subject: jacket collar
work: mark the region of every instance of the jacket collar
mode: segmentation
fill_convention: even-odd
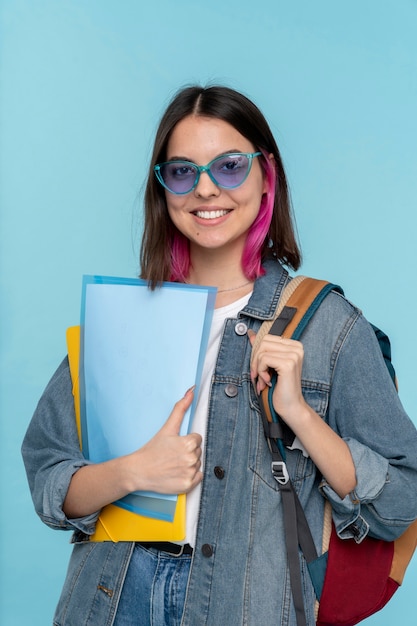
[[[266,273],[255,281],[253,293],[248,303],[241,312],[241,314],[262,320],[272,319],[273,317],[283,288],[289,279],[289,274],[281,265],[277,260],[270,259],[263,262],[263,268]]]

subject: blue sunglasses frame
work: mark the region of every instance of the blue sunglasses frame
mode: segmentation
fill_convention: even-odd
[[[200,166],[190,161],[177,159],[161,163],[155,165],[153,169],[159,183],[172,194],[177,195],[185,195],[192,192],[196,187],[200,179],[201,173],[206,172],[214,184],[219,187],[225,189],[234,189],[242,185],[246,180],[250,172],[252,166],[253,158],[263,155],[260,151],[252,153],[236,152],[223,154],[215,158],[206,165]],[[211,171],[211,168],[214,163],[222,159],[236,156],[243,156],[247,157],[249,161],[247,170],[244,179],[236,185],[226,186],[219,183],[216,179]],[[189,190],[181,192],[176,192],[167,186],[161,174],[161,167],[168,165],[176,163],[180,163],[189,165],[196,169],[196,174],[194,183]]]

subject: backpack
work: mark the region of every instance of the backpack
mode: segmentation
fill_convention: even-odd
[[[286,451],[285,446],[292,443],[294,435],[275,412],[272,403],[273,386],[263,390],[259,396],[259,402],[264,430],[272,456],[271,471],[278,484],[282,498],[286,545],[291,587],[298,626],[306,626],[299,556],[300,549],[304,555],[317,599],[316,608],[317,626],[353,626],[384,607],[401,584],[407,567],[417,544],[417,520],[395,541],[383,541],[367,536],[359,543],[352,539],[343,540],[338,537],[332,521],[330,502],[325,503],[322,554],[318,555],[303,509],[289,477],[285,462]],[[263,323],[256,338],[253,349],[267,333],[299,340],[314,314],[330,291],[343,292],[340,287],[325,281],[298,276],[288,283],[280,298],[274,319]],[[387,368],[396,387],[395,372],[391,362],[390,342],[387,336],[373,325]],[[349,589],[349,602],[346,593]]]

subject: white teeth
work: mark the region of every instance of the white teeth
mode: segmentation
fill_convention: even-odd
[[[229,212],[226,210],[218,210],[214,211],[196,211],[195,214],[198,217],[204,219],[213,219],[221,217],[227,214]]]

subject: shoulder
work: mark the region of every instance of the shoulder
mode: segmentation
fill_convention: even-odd
[[[333,289],[323,300],[312,320],[312,328],[314,328],[314,324],[327,328],[327,333],[337,332],[346,337],[352,332],[359,333],[363,338],[368,337],[376,341],[375,330],[371,323],[367,320],[358,306],[347,298],[344,294]]]
[[[360,351],[369,349],[377,351],[378,345],[373,328],[363,315],[361,309],[350,301],[342,294],[336,291],[330,291],[318,307],[309,321],[301,338],[306,350],[318,359],[320,354],[322,359],[330,359],[333,367],[340,354],[353,342]]]
[[[332,373],[343,368],[345,378],[347,370],[356,378],[360,370],[363,377],[373,375],[378,379],[385,379],[386,374],[392,377],[393,371],[390,365],[390,353],[386,358],[386,352],[381,344],[376,332],[376,328],[365,318],[360,308],[351,302],[342,294],[332,291],[325,298],[309,323],[301,339],[310,358],[314,361],[323,363],[328,362]]]
[[[331,325],[331,327],[347,323],[349,320],[353,322],[363,317],[361,309],[345,297],[345,295],[335,290],[331,290],[323,300],[314,316],[316,319]]]
[[[361,310],[344,296],[341,288],[328,281],[304,276],[296,276],[289,279],[282,296],[282,303],[290,307],[294,307],[297,312],[293,321],[297,321],[297,326],[294,330],[293,336],[296,340],[305,335],[338,335],[348,330],[362,315]]]

